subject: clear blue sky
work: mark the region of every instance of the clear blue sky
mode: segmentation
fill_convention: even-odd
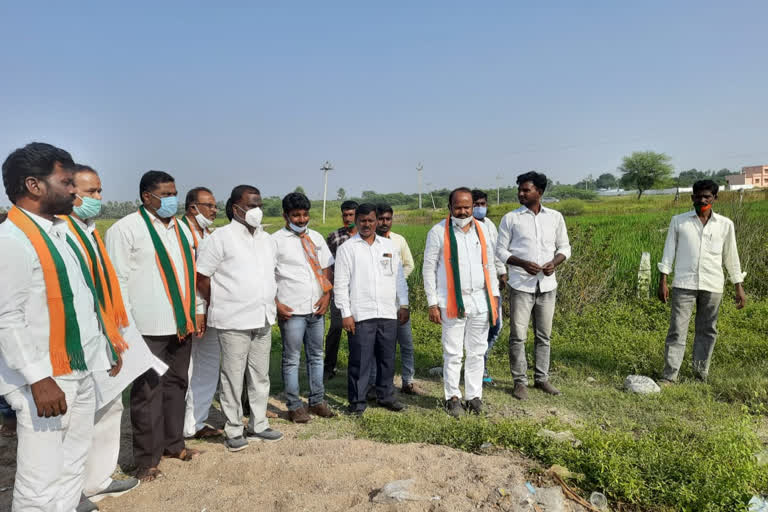
[[[328,158],[336,166],[329,179],[329,196],[340,186],[357,195],[361,190],[416,191],[416,163],[423,161],[425,180],[437,187],[469,186],[494,187],[499,173],[509,185],[519,173],[535,168],[564,183],[616,169],[625,154],[647,149],[669,153],[677,170],[732,168],[768,162],[768,2],[529,2],[381,2],[377,9],[360,2],[286,2],[283,8],[236,5],[212,8],[213,2],[45,2],[0,2],[0,154],[34,140],[49,142],[69,150],[76,160],[100,169],[109,199],[135,199],[140,173],[152,168],[172,172],[182,192],[194,185],[208,185],[223,200],[233,185],[250,182],[267,195],[282,195],[301,184],[312,198],[322,194],[321,164]]]

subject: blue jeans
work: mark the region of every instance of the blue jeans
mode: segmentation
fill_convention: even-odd
[[[492,326],[489,330],[488,337],[488,346],[484,358],[486,375],[487,373],[487,363],[488,357],[494,345],[497,340],[501,330],[502,326],[502,306],[501,299],[498,303],[498,311],[497,320],[496,324]]]
[[[401,325],[398,322],[397,335],[397,342],[400,346],[402,384],[406,385],[412,382],[415,374],[414,348],[410,318],[406,323]],[[369,382],[372,387],[374,382],[375,384],[377,372],[375,363],[371,369]]]
[[[15,412],[8,403],[3,396],[0,396],[0,416],[1,416],[7,419],[15,419],[16,415]]]
[[[309,406],[319,405],[324,402],[324,395],[323,372],[324,367],[323,352],[324,316],[311,315],[294,315],[286,321],[279,321],[279,326],[283,342],[282,365],[282,374],[288,410],[295,410],[303,407],[299,392],[299,370],[302,344],[305,348],[307,371],[309,382]]]

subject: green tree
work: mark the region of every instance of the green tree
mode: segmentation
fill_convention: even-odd
[[[298,193],[305,194],[305,191],[303,187],[299,185],[294,190],[295,193]]]
[[[344,200],[346,197],[346,192],[344,188],[342,187],[340,187],[337,191],[337,199],[340,201],[344,201]]]
[[[663,153],[656,153],[652,151],[646,151],[642,152],[633,152],[632,155],[624,157],[622,164],[618,169],[622,174],[621,183],[638,189],[638,199],[640,199],[643,192],[651,188],[658,183],[671,177],[673,168],[670,162],[671,158],[667,155]]]
[[[617,187],[618,181],[616,177],[611,173],[602,173],[597,179],[595,183],[597,188],[602,189],[613,189]]]

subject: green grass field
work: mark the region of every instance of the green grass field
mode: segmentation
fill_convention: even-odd
[[[446,212],[397,212],[397,219],[413,219],[413,223],[397,225],[394,230],[407,237],[418,266],[409,280],[416,356],[417,374],[430,396],[405,399],[410,408],[401,415],[371,408],[360,421],[343,416],[329,422],[314,422],[306,428],[306,436],[353,435],[392,443],[427,442],[476,452],[484,442],[519,452],[540,462],[542,470],[557,463],[580,475],[570,482],[586,495],[595,490],[603,492],[618,510],[687,511],[743,511],[752,494],[768,491],[768,469],[760,455],[768,438],[764,416],[768,406],[768,196],[754,194],[740,206],[737,197],[725,194],[716,210],[735,219],[749,303],[743,311],[734,309],[730,283],[724,297],[710,379],[706,384],[693,381],[690,365],[690,346],[679,384],[653,396],[630,395],[620,390],[625,376],[636,373],[658,378],[663,365],[664,340],[669,320],[669,307],[652,298],[642,299],[636,297],[636,276],[641,252],[650,251],[653,266],[652,297],[658,277],[654,264],[659,261],[670,217],[689,208],[687,201],[676,204],[669,198],[616,198],[580,204],[580,215],[566,217],[574,255],[558,272],[558,306],[552,337],[552,382],[563,390],[563,396],[548,397],[532,389],[530,400],[523,403],[512,400],[507,351],[508,330],[506,324],[490,358],[490,369],[498,384],[485,392],[488,415],[454,421],[441,410],[442,384],[426,376],[428,368],[441,365],[440,328],[427,321],[421,275],[421,262],[427,229]],[[539,429],[570,430],[582,442],[578,447],[537,436]],[[328,383],[327,393],[332,404],[342,407],[346,400],[346,382],[342,374]],[[272,363],[273,395],[281,392],[279,331],[274,329]],[[311,227],[325,233],[337,227],[337,222],[313,223]],[[492,206],[492,220],[518,205]],[[267,219],[275,230],[282,225],[280,219]],[[344,341],[339,366],[347,365]],[[110,221],[99,221],[103,230]]]

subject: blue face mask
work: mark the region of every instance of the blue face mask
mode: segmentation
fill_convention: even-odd
[[[83,202],[80,206],[73,206],[73,210],[74,214],[81,219],[84,220],[90,219],[98,216],[101,210],[102,204],[101,200],[89,197],[82,197],[78,195],[77,197]]]
[[[178,197],[176,196],[160,197],[154,194],[150,194],[155,197],[161,201],[161,206],[156,210],[156,214],[161,218],[168,218],[176,215],[178,211]]]
[[[301,226],[299,226],[289,222],[289,228],[294,232],[300,234],[304,233],[307,229],[307,225]]]
[[[487,207],[483,207],[477,206],[478,207],[473,207],[473,216],[478,220],[482,220],[486,217],[487,213]]]

